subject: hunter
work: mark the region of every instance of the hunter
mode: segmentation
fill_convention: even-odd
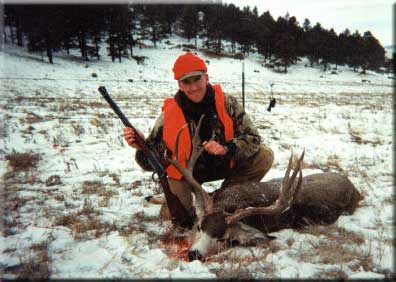
[[[156,121],[152,131],[146,140],[148,145],[158,151],[159,155],[163,156],[166,150],[169,157],[172,157],[176,137],[179,130],[187,123],[188,125],[183,131],[180,137],[178,153],[180,163],[184,166],[191,153],[191,135],[200,118],[204,114],[200,135],[204,151],[197,161],[193,171],[193,176],[200,184],[211,181],[224,179],[220,188],[225,190],[228,185],[248,181],[259,182],[272,166],[274,158],[273,151],[268,147],[261,144],[261,138],[256,128],[235,97],[224,93],[220,84],[210,84],[205,61],[189,51],[177,57],[173,67],[173,73],[179,89],[174,97],[165,99],[162,108],[162,112]],[[195,216],[192,206],[191,187],[173,165],[169,165],[164,159],[164,165],[167,170],[169,185],[172,193],[176,195],[193,218]],[[132,129],[124,127],[124,137],[130,147],[137,149],[135,156],[136,161],[144,170],[153,171],[144,155],[135,142],[135,136]],[[169,212],[165,201],[161,208],[161,217],[169,219]],[[144,138],[143,133],[138,133]]]

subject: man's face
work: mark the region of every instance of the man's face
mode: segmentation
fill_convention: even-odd
[[[179,89],[184,92],[188,99],[195,103],[198,103],[202,101],[205,95],[209,79],[207,74],[202,74],[204,75],[199,75],[187,78],[183,80],[178,80]]]

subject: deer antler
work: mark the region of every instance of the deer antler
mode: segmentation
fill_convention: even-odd
[[[278,198],[273,205],[266,207],[261,207],[255,208],[251,207],[237,210],[234,214],[229,216],[225,219],[228,224],[232,224],[237,222],[242,219],[249,216],[264,214],[279,214],[287,210],[290,206],[295,196],[299,190],[301,186],[302,180],[302,175],[301,166],[303,158],[305,153],[305,148],[299,159],[291,177],[289,178],[292,162],[292,156],[290,157],[287,169],[283,180],[281,185],[280,192]],[[293,184],[298,173],[299,177],[297,183]]]
[[[202,115],[199,121],[197,126],[195,128],[194,133],[192,139],[192,150],[190,158],[187,164],[187,168],[182,167],[178,160],[178,149],[180,136],[183,130],[186,128],[187,124],[180,128],[177,134],[174,151],[174,155],[177,156],[175,160],[167,158],[168,161],[177,168],[177,169],[183,176],[186,181],[193,187],[194,193],[202,199],[204,208],[205,214],[209,214],[213,208],[213,200],[209,195],[202,187],[193,177],[193,169],[197,160],[202,153],[204,149],[202,145],[200,140],[199,133],[204,115]]]

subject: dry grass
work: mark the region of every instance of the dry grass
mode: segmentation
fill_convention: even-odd
[[[104,129],[108,126],[107,125],[103,120],[96,117],[90,120],[90,124],[94,126],[99,128]]]
[[[291,149],[293,145],[289,143],[282,142],[278,145],[280,145],[280,147],[288,151],[291,150]]]
[[[342,243],[348,244],[361,245],[365,243],[365,239],[363,235],[355,232],[349,231],[341,227],[336,227],[338,226],[334,225],[310,225],[300,229],[296,229],[297,232],[305,234],[310,234],[316,236],[324,236],[331,241],[335,241],[341,244]]]
[[[107,190],[104,185],[101,181],[84,181],[82,184],[82,194],[86,194],[90,195],[94,194],[105,198],[109,198],[115,195],[118,195],[118,192],[116,191],[111,190]]]
[[[46,179],[45,183],[47,187],[49,187],[62,184],[61,180],[59,175],[52,175]]]
[[[39,162],[40,158],[37,154],[27,153],[14,153],[5,156],[6,160],[8,160],[9,163],[8,163],[11,168],[15,171],[29,171],[29,170],[37,167],[37,163]]]
[[[348,274],[344,271],[340,269],[334,269],[330,270],[325,270],[318,273],[313,277],[316,279],[334,279],[338,281],[343,281],[348,279]]]
[[[98,214],[89,201],[85,199],[83,208],[79,211],[65,215],[58,219],[54,224],[56,226],[64,226],[70,228],[72,232],[74,239],[79,240],[97,238],[112,231],[117,230],[117,226],[102,222],[97,218]]]
[[[350,123],[348,123],[348,131],[351,136],[352,140],[358,144],[370,144],[375,146],[379,145],[383,145],[383,141],[378,138],[376,139],[378,140],[366,140],[361,137],[359,132],[351,127]]]
[[[159,243],[163,235],[162,235],[157,232],[147,231],[145,228],[145,223],[149,223],[154,222],[152,223],[160,224],[160,218],[156,216],[152,217],[145,216],[143,212],[137,212],[131,219],[129,223],[125,226],[120,227],[119,230],[120,236],[123,236],[128,237],[136,233],[143,232],[147,234],[148,242],[150,244],[155,245]],[[174,231],[178,229],[176,227],[169,231],[173,234]]]
[[[350,262],[359,257],[359,253],[357,251],[347,247],[343,245],[336,241],[323,240],[319,240],[314,242],[312,241],[308,242],[313,246],[308,250],[299,250],[300,260],[306,262],[313,263],[328,264],[335,265],[344,264]]]
[[[82,194],[96,194],[102,190],[104,190],[103,183],[100,181],[84,181],[82,184]]]
[[[120,236],[128,237],[136,233],[140,232],[144,232],[144,229],[142,225],[140,224],[136,224],[136,222],[135,221],[131,221],[125,226],[123,226],[118,229]]]
[[[81,136],[81,134],[85,133],[84,127],[83,127],[79,124],[81,123],[73,122],[71,123],[71,127],[72,127],[74,132],[77,136]]]
[[[325,163],[317,163],[319,162],[305,163],[303,160],[302,168],[305,169],[319,169],[325,171],[329,171],[333,170],[337,171],[342,174],[346,174],[347,172],[341,166],[340,162],[341,160],[338,155],[334,154],[329,156],[328,155],[327,162]],[[295,165],[297,162],[297,156],[293,156],[293,164]]]
[[[98,195],[108,199],[110,199],[110,198],[119,194],[117,191],[109,190],[103,190],[99,192]]]
[[[48,280],[51,274],[51,270],[50,265],[51,265],[51,261],[48,255],[48,246],[46,242],[41,243],[33,245],[32,246],[29,251],[19,256],[20,264],[16,266],[4,268],[4,274],[12,274],[16,276],[18,281],[25,280]]]
[[[301,233],[307,233],[318,236],[322,235],[326,237],[325,239],[320,239],[315,241],[307,241],[311,244],[312,248],[299,251],[300,259],[305,262],[335,265],[342,265],[347,264],[353,271],[357,271],[361,266],[366,271],[373,271],[374,267],[373,258],[373,254],[371,249],[365,250],[363,247],[366,241],[363,235],[340,228],[333,225],[328,226],[311,226],[298,230]],[[327,278],[333,278],[333,275],[340,275],[341,279],[344,273],[336,271],[333,273],[320,273],[321,277],[330,276]]]
[[[115,173],[111,173],[110,172],[109,177],[111,177],[115,183],[119,186],[120,186],[120,179],[119,175],[118,175]]]
[[[25,122],[30,124],[40,122],[44,120],[45,119],[41,116],[31,111],[24,111],[27,115],[24,119]]]
[[[395,195],[391,195],[393,196],[390,196],[384,199],[383,203],[390,204],[394,206],[396,205],[396,197]]]
[[[265,273],[268,278],[274,275],[275,267],[272,262],[268,263],[266,260],[267,256],[272,252],[267,249],[262,249],[257,252],[250,250],[251,255],[241,256],[236,254],[231,251],[220,254],[207,258],[206,263],[216,263],[222,266],[210,269],[210,271],[216,275],[218,279],[240,279],[248,281],[255,279],[254,273]]]
[[[135,190],[142,186],[143,181],[139,180],[135,180],[137,181],[132,182],[129,187],[129,184],[128,187],[125,189],[130,190]]]

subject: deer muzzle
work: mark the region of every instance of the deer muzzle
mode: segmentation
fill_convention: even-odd
[[[188,256],[190,262],[196,260],[200,260],[204,257],[201,254],[198,250],[192,250],[194,251],[189,251]]]

